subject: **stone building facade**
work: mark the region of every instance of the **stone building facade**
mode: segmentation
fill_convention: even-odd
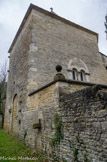
[[[51,161],[55,157],[69,161],[70,158],[74,160],[73,153],[70,157],[70,147],[68,150],[68,145],[65,145],[67,139],[72,145],[72,140],[68,138],[68,136],[75,137],[83,135],[85,142],[88,137],[92,128],[96,125],[101,124],[102,138],[106,137],[105,131],[107,131],[106,125],[107,109],[106,105],[107,75],[107,57],[98,51],[98,34],[85,28],[71,22],[53,13],[47,11],[31,4],[21,24],[17,33],[9,50],[10,56],[9,74],[7,88],[7,94],[4,127],[7,131],[24,140],[31,148],[35,148],[39,151],[46,152]],[[59,158],[51,146],[50,141],[55,133],[54,116],[57,112],[61,117],[62,122],[64,126],[64,139],[60,144],[56,150],[60,148],[60,154]],[[100,84],[102,88],[104,95],[103,99],[100,101],[101,97],[96,96],[98,89],[94,94],[90,94],[93,100],[86,101],[83,103],[85,97],[84,94],[85,92],[80,90],[88,87],[92,90],[91,86],[96,84]],[[81,129],[74,132],[74,128],[69,123],[75,124],[68,114],[68,108],[72,118],[72,115],[74,107],[78,110],[79,106],[75,106],[75,104],[74,97],[77,101],[80,93],[80,100],[81,106],[80,119],[79,119],[74,112],[74,122],[78,118],[76,127],[81,127]],[[53,79],[56,74],[55,66],[59,64],[63,67],[62,72],[66,79],[62,80],[53,81]],[[91,108],[90,105],[95,108],[96,114],[104,111],[104,121],[102,118],[97,120],[95,113]],[[100,158],[95,151],[95,158],[90,155],[90,150],[96,146],[93,144],[89,151],[89,158],[97,162]],[[72,100],[67,100],[63,102],[63,99],[59,99],[65,94],[69,96],[71,94]],[[90,108],[90,122],[86,121],[87,115]],[[83,158],[81,150],[79,155],[78,153],[78,158],[82,159]],[[70,102],[74,104],[73,108],[69,107]],[[87,103],[88,104],[86,112],[83,110]],[[86,134],[85,127],[89,130],[89,134]],[[107,149],[103,145],[101,150]],[[104,162],[106,157],[103,158],[101,153],[101,157]],[[78,144],[74,147],[78,150]],[[72,96],[78,91],[76,96]],[[103,141],[99,141],[98,146]],[[74,134],[70,133],[73,129]],[[67,113],[65,106],[67,105]],[[106,108],[102,108],[104,104]],[[82,128],[82,124],[85,129]],[[68,156],[65,156],[66,152]],[[81,115],[84,114],[84,117]],[[91,123],[92,118],[92,125]]]

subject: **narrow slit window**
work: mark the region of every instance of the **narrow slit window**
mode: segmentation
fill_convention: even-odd
[[[72,70],[72,77],[74,81],[76,78],[76,76],[74,75],[76,75],[74,70],[73,72]]]
[[[83,81],[83,72],[80,72],[80,80]]]
[[[77,69],[72,69],[72,79],[74,80],[78,80],[78,74]]]

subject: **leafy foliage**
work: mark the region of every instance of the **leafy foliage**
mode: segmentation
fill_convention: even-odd
[[[57,112],[54,117],[54,118],[55,132],[51,140],[51,145],[54,146],[58,145],[59,142],[60,144],[60,140],[63,139],[63,135],[62,130],[63,126],[61,117]]]
[[[84,158],[84,162],[89,162],[87,155],[87,153],[85,151]]]
[[[73,149],[74,161],[79,162],[78,157],[78,149],[76,148]]]
[[[27,135],[27,130],[25,130],[24,135],[24,141]]]
[[[79,134],[75,137],[76,139],[76,144],[73,144],[69,139],[68,143],[69,142],[70,149],[74,152],[73,153],[74,162],[80,162],[79,158],[79,154],[81,153],[78,153],[82,150],[84,154],[83,158],[84,160],[84,162],[89,162],[88,156],[86,148],[86,144],[82,141],[84,140],[80,138],[80,134],[78,133]]]

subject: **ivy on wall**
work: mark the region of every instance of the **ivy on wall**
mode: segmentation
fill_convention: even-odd
[[[63,125],[61,116],[57,113],[54,115],[54,120],[55,132],[52,138],[51,139],[51,146],[55,147],[56,146],[58,145],[63,138],[64,137],[62,129],[63,129]]]

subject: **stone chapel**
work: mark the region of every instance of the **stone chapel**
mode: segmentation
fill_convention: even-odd
[[[5,115],[4,124],[4,129],[25,141],[26,145],[41,152],[45,152],[50,161],[55,158],[64,159],[69,162],[74,160],[73,148],[79,150],[78,155],[79,159],[83,160],[86,153],[88,158],[95,162],[105,162],[107,159],[107,147],[105,146],[107,135],[107,67],[107,56],[99,52],[98,45],[98,34],[92,31],[74,23],[59,16],[53,12],[49,12],[31,3],[11,45],[9,51],[10,55],[9,72],[7,88],[7,94]],[[60,119],[64,125],[60,132],[63,131],[63,137],[59,138],[59,143],[57,149],[53,149],[50,143],[51,139],[53,139],[55,145],[57,142],[57,138],[53,138],[56,128],[54,122],[55,114],[58,114]],[[63,71],[59,72],[56,72],[56,65],[61,65]],[[86,144],[86,150],[84,150],[83,144],[79,144],[83,139]],[[58,76],[55,80],[56,75]]]

